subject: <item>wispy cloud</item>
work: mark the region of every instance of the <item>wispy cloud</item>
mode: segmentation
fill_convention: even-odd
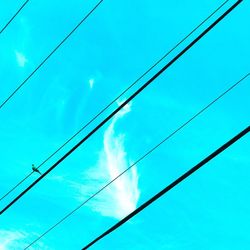
[[[130,166],[131,163],[128,157],[124,144],[125,134],[117,134],[115,130],[115,126],[118,120],[122,118],[125,114],[129,113],[131,109],[131,105],[126,105],[113,119],[107,129],[105,130],[103,140],[103,149],[100,153],[97,165],[97,167],[90,169],[84,179],[85,185],[74,183],[74,187],[78,189],[79,193],[78,198],[82,201],[97,190],[96,188],[104,185],[108,182],[113,179]],[[118,219],[122,218],[134,210],[135,210],[140,194],[138,186],[138,175],[136,167],[135,165],[131,170],[118,179],[104,191],[94,199],[94,201],[90,203],[89,207],[93,210],[100,213],[104,216],[112,217]],[[118,102],[118,106],[122,103]]]
[[[95,82],[96,81],[92,78],[88,80],[89,85],[92,90],[93,87]]]
[[[15,51],[16,59],[19,66],[20,67],[24,67],[28,61],[24,54],[18,51]]]
[[[14,231],[2,230],[0,232],[0,248],[1,250],[14,249],[14,247],[17,247],[17,242],[21,240],[25,239],[25,236],[26,237],[24,233],[18,231]]]
[[[28,233],[24,231],[12,230],[0,230],[0,250],[7,250],[22,249],[26,247],[30,242],[32,238],[32,236],[37,235],[33,233]],[[36,245],[41,249],[49,249],[41,242],[40,242]],[[35,249],[31,247],[30,250]]]

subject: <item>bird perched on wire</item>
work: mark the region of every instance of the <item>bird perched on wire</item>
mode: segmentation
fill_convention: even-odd
[[[41,173],[38,169],[38,167],[37,169],[33,163],[32,165],[32,170],[35,172],[39,173],[41,176]]]

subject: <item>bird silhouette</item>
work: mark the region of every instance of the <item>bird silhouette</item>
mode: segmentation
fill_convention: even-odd
[[[33,163],[32,165],[32,170],[35,172],[39,173],[41,176],[41,173],[38,169],[38,167],[37,169]]]

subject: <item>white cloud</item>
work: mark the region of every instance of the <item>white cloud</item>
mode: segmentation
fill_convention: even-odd
[[[20,67],[24,67],[28,61],[24,54],[20,52],[16,51],[15,52],[17,62]]]
[[[89,83],[90,88],[92,89],[95,82],[93,78],[89,79],[88,83]]]
[[[32,238],[32,236],[37,235],[33,233],[28,233],[24,231],[12,230],[0,230],[0,250],[9,250],[24,249],[30,242]],[[48,249],[41,241],[39,243],[38,241],[37,247],[44,249]],[[35,249],[31,247],[30,250]]]
[[[0,250],[14,249],[15,246],[16,248],[17,242],[25,238],[25,235],[21,232],[17,231],[13,231],[1,230],[0,233]]]
[[[125,114],[130,112],[131,110],[131,104],[127,103],[116,115],[113,121],[114,122],[116,122],[116,119],[120,117],[123,117]],[[124,100],[117,100],[116,102],[118,106],[120,106],[126,101]]]
[[[85,185],[74,183],[73,186],[78,189],[79,193],[77,198],[82,201],[97,191],[97,189],[103,186],[117,176],[131,165],[124,145],[125,135],[121,134],[116,135],[115,128],[115,123],[131,110],[131,105],[127,104],[113,119],[104,134],[103,141],[103,149],[100,154],[97,168],[92,168],[88,171],[87,176],[85,174],[84,181]],[[104,216],[112,217],[118,219],[120,219],[124,217],[135,209],[139,198],[138,177],[136,166],[135,166],[127,172],[92,200],[88,205],[93,210],[100,213]],[[117,104],[120,105],[121,101]]]

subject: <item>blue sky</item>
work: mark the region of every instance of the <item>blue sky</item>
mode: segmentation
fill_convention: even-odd
[[[95,12],[27,83],[0,112],[0,134],[1,164],[0,187],[1,195],[5,193],[17,182],[31,172],[31,163],[38,165],[75,133],[99,111],[119,94],[220,5],[224,1],[171,1],[157,0],[137,1],[127,0],[113,1],[105,0]],[[237,8],[179,60],[129,104],[115,117],[54,170],[12,207],[0,217],[0,250],[22,249],[28,244],[137,159],[230,86],[249,72],[250,42],[249,22],[250,2],[244,1]],[[248,249],[250,242],[249,236],[250,206],[249,198],[250,186],[249,134],[201,170],[116,231],[95,245],[92,249],[169,249],[173,250],[186,249]],[[79,249],[126,215],[229,139],[249,125],[249,108],[250,78],[246,78],[241,84],[143,161],[63,223],[29,249]],[[0,104],[14,90],[98,1],[59,1],[31,0],[0,37]],[[42,173],[49,167],[158,70],[235,1],[229,1],[217,15],[167,58],[100,117],[40,169]],[[22,1],[0,2],[0,27],[2,27],[23,2]],[[0,203],[1,208],[38,177],[34,173],[28,181]]]

